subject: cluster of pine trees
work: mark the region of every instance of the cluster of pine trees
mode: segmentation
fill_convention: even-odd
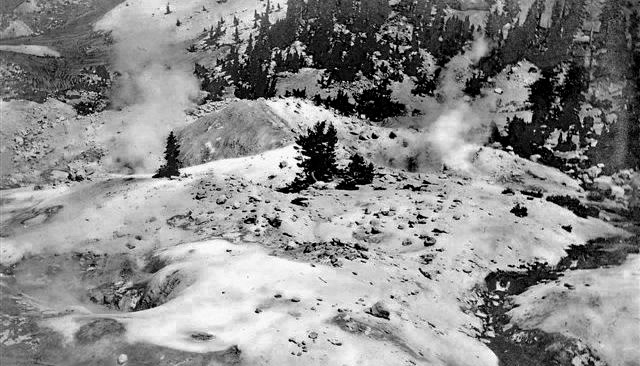
[[[361,77],[372,79],[375,75],[394,80],[401,80],[403,74],[413,78],[417,86],[414,91],[418,94],[431,94],[436,86],[438,76],[423,68],[425,51],[432,55],[441,67],[471,40],[477,30],[467,19],[446,16],[446,0],[403,0],[392,7],[387,0],[288,0],[286,15],[272,24],[270,18],[272,7],[268,1],[264,14],[255,13],[254,24],[258,35],[250,38],[248,46],[242,49],[236,26],[235,40],[222,68],[236,86],[236,96],[249,99],[274,96],[276,75],[285,71],[296,72],[303,67],[312,67],[325,70],[323,85],[327,86],[335,82],[352,82]],[[402,36],[385,28],[390,19],[393,9],[397,16],[412,25],[410,34]],[[210,38],[215,40],[221,25],[215,30],[210,30]]]
[[[296,148],[300,153],[298,166],[302,169],[292,183],[282,191],[286,192],[296,192],[304,189],[316,182],[330,182],[339,178],[338,189],[356,190],[358,186],[372,183],[374,176],[374,167],[372,163],[367,163],[363,157],[357,153],[352,155],[347,166],[343,168],[338,167],[336,151],[338,141],[337,131],[333,125],[322,120],[296,138]]]
[[[494,139],[512,146],[515,152],[522,156],[540,155],[544,163],[564,168],[572,168],[604,162],[609,172],[624,167],[638,167],[640,160],[640,139],[640,37],[638,30],[638,11],[628,13],[623,2],[606,2],[600,15],[601,27],[600,32],[592,33],[588,46],[574,43],[574,36],[581,31],[586,14],[586,0],[568,0],[555,2],[547,25],[543,26],[541,21],[545,5],[545,0],[534,0],[523,23],[518,22],[519,5],[517,0],[504,0],[502,9],[495,8],[488,16],[484,34],[493,44],[492,52],[479,63],[476,76],[467,81],[465,92],[473,96],[479,92],[479,85],[508,66],[524,59],[531,61],[541,69],[541,77],[530,86],[529,105],[533,115],[530,124],[517,117],[510,119],[505,139],[494,133]],[[613,105],[609,103],[599,103],[604,110],[600,118],[606,127],[601,136],[595,136],[593,117],[580,118],[580,110],[586,101],[590,83],[594,80],[601,80],[618,82],[624,85],[622,96],[617,98],[615,112],[617,118],[612,122],[607,120],[606,114]],[[586,149],[589,161],[565,161],[553,153]],[[591,58],[587,64],[582,56],[587,47]],[[558,141],[547,141],[554,131],[559,133]],[[552,150],[543,147],[546,143],[550,143]],[[598,144],[591,144],[596,137]],[[592,98],[591,103],[600,102]],[[607,52],[596,52],[603,49]]]
[[[518,0],[505,0],[502,9],[496,8],[489,14],[485,28],[485,37],[492,41],[492,53],[481,60],[479,68],[488,76],[493,76],[500,72],[506,66],[525,59],[529,60],[541,68],[553,68],[564,62],[571,61],[574,37],[581,28],[585,15],[586,0],[574,0],[556,1],[553,8],[548,26],[542,26],[541,22],[545,8],[546,0],[534,0],[527,12],[526,18],[521,24],[518,17],[520,6]]]
[[[222,69],[229,77],[235,87],[235,96],[242,99],[247,99],[268,98],[275,96],[276,92],[276,83],[277,79],[275,70],[272,67],[272,56],[273,40],[269,33],[271,27],[271,23],[269,19],[272,9],[269,1],[267,1],[266,11],[260,16],[257,16],[255,26],[259,28],[258,34],[255,38],[251,34],[244,52],[241,52],[242,44],[238,29],[238,25],[235,26],[234,41],[227,57],[222,64]]]
[[[614,111],[617,116],[616,120],[609,124],[598,140],[598,144],[588,153],[592,161],[605,163],[605,168],[609,173],[617,169],[628,167],[640,168],[640,16],[640,11],[636,9],[627,16],[623,2],[612,1],[606,3],[602,10],[600,18],[602,24],[598,36],[594,41],[596,47],[606,49],[607,53],[599,53],[597,61],[598,66],[594,67],[593,73],[595,78],[602,78],[624,84],[621,95],[616,101],[618,108]]]

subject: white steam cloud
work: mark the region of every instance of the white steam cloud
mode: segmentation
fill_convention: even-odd
[[[133,173],[150,172],[157,168],[164,146],[165,139],[169,131],[185,123],[185,110],[193,105],[199,91],[198,82],[192,72],[193,63],[185,56],[184,45],[179,41],[178,30],[174,19],[161,15],[167,2],[161,1],[149,1],[120,5],[104,17],[96,27],[102,29],[111,30],[115,43],[114,47],[115,57],[113,61],[114,67],[121,75],[118,79],[111,98],[113,106],[122,110],[115,115],[104,136],[113,136],[109,142],[111,152],[109,157],[114,170]]]
[[[426,137],[431,146],[439,155],[441,161],[447,168],[457,170],[467,171],[471,169],[470,156],[478,149],[478,145],[469,141],[468,136],[473,128],[478,122],[474,117],[468,104],[462,103],[455,108],[448,110],[435,121]]]
[[[480,37],[475,39],[470,49],[463,55],[454,57],[447,67],[441,81],[441,92],[446,97],[447,108],[438,117],[429,128],[426,138],[432,151],[437,154],[440,161],[449,169],[467,171],[471,169],[471,156],[487,138],[481,128],[485,120],[483,116],[487,116],[488,106],[481,100],[473,101],[462,95],[461,91],[464,86],[465,78],[470,76],[469,69],[491,50],[488,43],[484,38]]]

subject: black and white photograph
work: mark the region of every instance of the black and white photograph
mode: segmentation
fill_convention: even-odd
[[[640,0],[0,0],[0,366],[640,366]]]

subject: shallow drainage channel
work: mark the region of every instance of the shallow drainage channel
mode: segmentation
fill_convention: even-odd
[[[557,280],[567,271],[582,269],[593,269],[623,264],[629,254],[636,254],[640,252],[640,236],[625,238],[596,239],[579,246],[572,246],[567,249],[567,255],[561,259],[557,265],[551,266],[546,263],[536,263],[526,266],[520,271],[495,271],[486,276],[485,281],[486,288],[477,290],[479,300],[473,308],[475,315],[482,319],[483,325],[480,337],[499,359],[499,365],[510,366],[547,366],[551,365],[564,366],[597,366],[606,365],[590,347],[578,339],[572,338],[559,333],[550,333],[537,329],[522,329],[510,323],[508,312],[515,307],[513,297],[522,293],[532,286]],[[570,285],[564,284],[569,289]]]

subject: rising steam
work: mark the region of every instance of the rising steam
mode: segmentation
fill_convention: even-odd
[[[113,136],[109,142],[111,168],[116,171],[138,173],[149,172],[156,168],[164,146],[165,139],[169,131],[185,123],[185,110],[193,105],[199,90],[197,79],[192,73],[192,64],[184,55],[184,46],[177,41],[175,20],[152,15],[154,10],[147,4],[133,4],[121,5],[108,14],[96,27],[111,30],[115,41],[113,66],[121,75],[116,82],[111,99],[114,107],[122,110],[107,127],[106,136]],[[165,3],[157,2],[159,14]]]
[[[439,159],[447,168],[464,171],[471,169],[471,156],[486,139],[481,127],[485,121],[483,117],[487,116],[488,106],[481,100],[474,102],[463,96],[461,91],[465,81],[460,75],[468,75],[469,68],[476,63],[490,51],[488,43],[484,38],[480,37],[473,42],[470,50],[463,55],[454,58],[445,71],[442,79],[441,89],[446,99],[446,108],[431,125],[425,137],[428,142],[433,153],[437,154]]]

